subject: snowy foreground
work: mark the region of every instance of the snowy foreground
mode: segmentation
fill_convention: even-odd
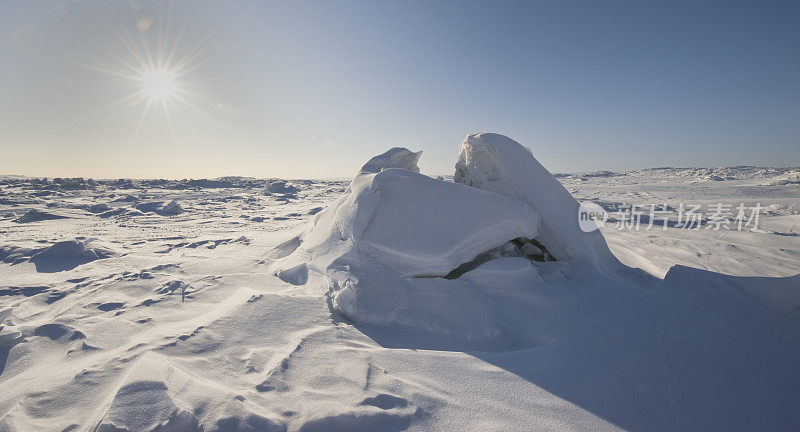
[[[235,178],[183,181],[100,181],[6,178],[0,181],[0,425],[0,431],[196,431],[605,430],[672,431],[798,430],[800,413],[800,170],[745,167],[708,169],[661,169],[552,176],[525,148],[504,136],[476,133],[462,143],[453,176],[443,180],[422,175],[416,166],[421,154],[396,148],[367,162],[351,181],[288,181]],[[680,227],[678,205],[702,205],[760,206],[758,227],[713,229],[713,218],[703,217],[695,230]],[[625,228],[613,211],[621,205],[666,204],[671,211],[650,229]],[[603,229],[586,233],[578,228],[578,200],[592,200],[611,212]]]

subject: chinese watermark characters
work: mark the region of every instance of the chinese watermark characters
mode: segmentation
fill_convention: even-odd
[[[580,229],[585,232],[591,232],[611,222],[616,230],[633,230],[631,231],[658,229],[665,230],[669,228],[696,230],[704,229],[717,231],[721,230],[754,231],[758,229],[759,217],[763,208],[759,202],[752,207],[741,203],[737,206],[730,204],[719,203],[708,205],[704,208],[699,204],[679,203],[677,207],[673,207],[667,204],[619,205],[615,212],[610,212],[598,204],[588,201],[580,203],[578,219]]]

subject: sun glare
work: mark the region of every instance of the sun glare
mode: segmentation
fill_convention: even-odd
[[[149,99],[155,101],[167,99],[175,93],[175,88],[174,77],[168,72],[164,70],[159,70],[157,69],[146,72],[141,78],[142,89],[145,96]]]
[[[217,121],[207,110],[222,105],[211,96],[203,93],[203,85],[198,83],[197,74],[201,67],[216,58],[207,52],[220,35],[215,29],[199,38],[195,44],[189,46],[182,37],[189,22],[188,14],[181,25],[173,26],[170,12],[162,7],[158,20],[140,18],[132,29],[112,10],[103,15],[114,28],[117,39],[108,46],[100,45],[100,51],[107,55],[88,62],[77,62],[67,60],[79,66],[131,81],[131,92],[88,114],[87,118],[113,108],[131,114],[140,110],[130,141],[134,141],[152,113],[154,119],[165,119],[174,137],[176,132],[173,116],[185,114],[187,109],[212,121]]]

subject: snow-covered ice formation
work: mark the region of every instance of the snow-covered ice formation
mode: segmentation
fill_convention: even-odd
[[[551,280],[599,271],[616,272],[622,279],[641,278],[640,274],[624,267],[612,256],[600,232],[584,233],[577,225],[578,203],[550,173],[538,163],[529,150],[509,138],[494,134],[471,134],[463,141],[453,182],[421,175],[417,163],[422,153],[396,147],[367,161],[341,197],[318,214],[304,233],[281,244],[271,254],[275,276],[294,285],[326,285],[328,304],[334,313],[361,325],[393,328],[397,331],[420,332],[441,346],[491,350],[504,350],[544,344],[554,339],[549,323],[533,326],[528,318],[510,311],[528,307],[528,312],[547,317],[552,311],[540,310],[542,298],[530,299],[528,291],[552,286]],[[487,288],[496,284],[483,282],[489,279],[504,281],[504,289]]]
[[[578,226],[578,202],[551,173],[538,162],[528,148],[505,136],[492,133],[475,133],[467,136],[461,145],[454,176],[454,182],[516,198],[532,207],[542,218],[540,240],[557,259],[582,261],[608,269],[618,263],[610,251],[600,231],[584,232]]]
[[[578,202],[533,156],[529,149],[501,134],[470,134],[462,143],[453,183],[419,174],[417,163],[422,153],[396,147],[369,160],[355,177],[345,194],[316,216],[310,229],[292,242],[292,253],[275,264],[275,274],[285,281],[298,285],[308,282],[309,271],[327,279],[331,308],[349,319],[366,323],[381,324],[394,323],[447,332],[469,329],[463,337],[473,340],[501,335],[502,319],[493,320],[493,312],[484,313],[482,319],[463,319],[463,311],[485,308],[485,302],[454,295],[446,312],[434,313],[420,299],[430,297],[430,290],[470,292],[459,277],[493,259],[525,256],[535,284],[538,272],[529,261],[561,260],[566,265],[611,269],[623,268],[610,252],[600,231],[587,233],[580,230],[577,222]]]
[[[161,202],[151,202],[138,204],[134,207],[142,212],[147,213],[152,212],[164,216],[169,216],[181,214],[185,211],[175,199],[167,203]]]
[[[449,313],[431,314],[431,302],[422,302],[430,289],[442,292],[469,291],[456,281],[443,279],[459,267],[492,249],[499,248],[515,239],[535,239],[538,234],[540,218],[530,206],[516,199],[450,182],[434,179],[418,173],[417,161],[421,153],[395,148],[368,161],[342,196],[315,217],[313,224],[302,236],[289,242],[294,252],[276,262],[276,275],[293,284],[306,283],[309,272],[326,277],[330,286],[329,300],[333,308],[351,319],[374,323],[394,323],[451,331],[446,327],[469,308],[481,311],[480,303],[452,305]],[[491,323],[482,328],[467,325],[465,337],[481,338],[499,330]],[[494,314],[487,310],[482,313],[490,321]]]
[[[351,316],[363,315],[357,299],[373,287],[357,288],[370,273],[397,273],[399,277],[442,277],[495,248],[513,249],[515,239],[520,250],[515,255],[544,255],[543,248],[556,259],[608,269],[621,267],[599,231],[584,232],[578,228],[578,202],[533,156],[529,149],[502,135],[484,133],[469,135],[462,144],[453,183],[420,175],[417,163],[422,153],[400,148],[394,148],[369,160],[362,168],[344,195],[316,217],[313,226],[297,240],[298,250],[278,264],[276,274],[286,275],[305,265],[329,277],[332,285],[331,301],[335,308]]]
[[[363,173],[378,173],[384,169],[395,168],[416,172],[420,171],[417,165],[422,152],[413,152],[404,148],[395,147],[380,155],[374,157],[364,164],[360,171]]]
[[[283,180],[274,180],[268,183],[264,193],[289,194],[294,194],[300,191],[299,189]]]

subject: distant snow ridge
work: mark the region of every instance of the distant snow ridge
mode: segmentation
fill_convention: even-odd
[[[327,282],[329,302],[332,310],[353,321],[367,324],[404,326],[447,335],[450,341],[459,339],[491,345],[495,340],[504,343],[541,343],[535,340],[523,341],[502,315],[502,311],[473,280],[482,271],[509,272],[534,284],[542,280],[532,263],[552,264],[555,259],[581,266],[608,267],[617,263],[599,232],[583,233],[577,225],[578,203],[549,172],[536,161],[529,150],[509,138],[494,134],[471,134],[464,140],[456,167],[455,183],[420,175],[417,163],[422,153],[396,147],[373,158],[365,164],[342,196],[315,217],[309,229],[299,237],[285,242],[269,254],[277,260],[273,265],[275,275],[295,286],[322,279]],[[511,260],[504,264],[489,264],[496,260]]]

